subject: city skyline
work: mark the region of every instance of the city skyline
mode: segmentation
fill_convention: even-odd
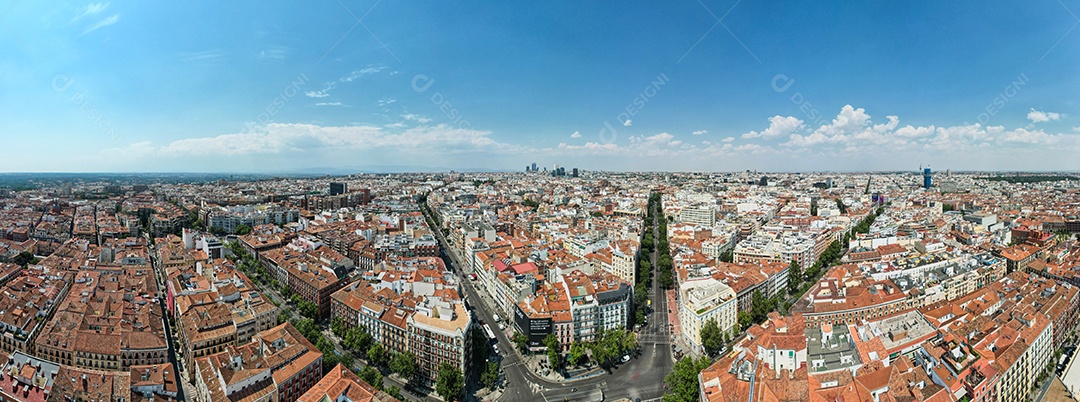
[[[0,124],[10,149],[31,150],[48,144],[47,152],[10,152],[0,164],[1,172],[162,172],[345,173],[352,171],[521,170],[524,163],[608,171],[906,171],[924,165],[961,170],[1080,171],[1072,156],[1080,147],[1080,124],[1077,99],[1080,35],[1072,31],[1080,22],[1069,3],[964,5],[821,4],[779,7],[730,1],[611,6],[562,3],[527,5],[433,5],[424,9],[372,1],[273,6],[256,3],[180,5],[81,3],[62,7],[12,2],[0,5],[1,48],[0,85],[7,93],[0,106],[11,115]]]

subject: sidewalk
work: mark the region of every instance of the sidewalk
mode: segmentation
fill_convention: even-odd
[[[496,390],[489,390],[486,388],[482,388],[474,395],[477,400],[484,402],[493,402],[499,400],[503,396],[503,392],[501,388],[496,388]]]

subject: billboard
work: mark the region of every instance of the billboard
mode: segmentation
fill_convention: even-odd
[[[526,336],[530,347],[543,346],[543,340],[548,334],[552,333],[552,320],[550,317],[540,318],[531,318],[522,310],[520,306],[515,306],[514,321],[518,331]]]

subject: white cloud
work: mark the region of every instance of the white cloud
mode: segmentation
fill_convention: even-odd
[[[106,9],[111,4],[107,2],[103,3],[93,3],[89,4],[77,15],[72,19],[72,23],[73,22],[77,21],[87,16],[94,15],[98,14]]]
[[[660,170],[681,169],[742,170],[748,168],[786,170],[890,170],[904,166],[909,161],[949,160],[953,169],[997,169],[1038,168],[1041,164],[1058,163],[1044,168],[1068,168],[1071,154],[1080,149],[1080,136],[1070,132],[1056,133],[1024,127],[1012,128],[976,124],[952,126],[902,125],[898,116],[886,115],[878,121],[861,109],[846,105],[834,119],[815,128],[804,127],[788,135],[789,140],[784,144],[752,143],[735,144],[738,135],[710,141],[703,138],[686,142],[667,132],[647,136],[624,136],[610,142],[598,141],[572,145],[564,142],[550,148],[537,148],[497,141],[490,132],[443,125],[429,126],[419,122],[426,117],[408,113],[401,115],[402,122],[380,126],[354,125],[331,127],[308,124],[270,124],[240,133],[181,140],[162,144],[141,143],[110,153],[118,155],[144,155],[137,158],[165,161],[160,166],[183,166],[196,158],[233,164],[241,169],[258,161],[280,161],[279,166],[325,166],[325,161],[360,154],[369,160],[390,161],[413,159],[428,164],[452,161],[448,167],[486,165],[506,170],[492,155],[514,159],[542,157],[577,157],[580,162],[570,162],[575,166],[630,170],[644,168]],[[781,118],[769,126],[778,130],[793,127]]]
[[[367,75],[371,75],[382,71],[387,68],[383,66],[379,66],[377,67],[369,67],[361,69],[355,70],[348,76],[341,79],[342,82],[351,82],[359,78]]]
[[[627,120],[623,122],[623,126],[628,126],[626,127],[632,126],[632,120],[628,119]]]
[[[377,101],[378,106],[386,106],[397,102],[396,99],[392,98],[385,98]]]
[[[289,47],[283,46],[269,46],[269,47],[261,51],[260,50],[259,59],[277,60],[281,60],[286,58],[291,50]]]
[[[789,135],[803,128],[804,124],[802,120],[791,116],[787,117],[777,115],[770,118],[770,126],[761,132],[753,131],[748,132],[742,135],[743,139],[759,138],[770,139]]]
[[[815,131],[828,135],[841,135],[850,134],[857,130],[866,126],[870,119],[870,117],[863,108],[855,108],[850,105],[845,105],[831,124],[824,125]]]
[[[579,131],[576,131],[569,136],[572,138],[581,138],[582,136]]]
[[[1080,126],[1076,127],[1073,127],[1072,130],[1074,132],[1080,133]]]
[[[915,127],[908,125],[894,131],[896,136],[909,139],[926,137],[932,135],[935,131],[935,126],[925,126]]]
[[[770,127],[750,136],[782,138],[786,133],[788,140],[778,146],[759,143],[733,144],[739,136],[727,137],[717,141],[684,142],[665,132],[651,136],[630,136],[620,142],[577,145],[562,144],[558,147],[540,150],[545,155],[589,157],[610,167],[622,163],[629,169],[641,168],[626,161],[628,157],[659,169],[698,169],[739,170],[751,166],[766,166],[781,170],[818,169],[861,170],[894,170],[909,160],[948,159],[957,167],[980,169],[1005,169],[1001,161],[1014,161],[1006,165],[1010,168],[1035,168],[1046,160],[1042,153],[1055,152],[1064,156],[1080,149],[1080,136],[1071,133],[1057,134],[1025,127],[1013,128],[975,124],[950,126],[901,124],[900,117],[891,114],[873,120],[865,109],[846,104],[834,118],[816,127],[807,127],[796,118],[775,117],[770,119]]]
[[[693,130],[692,135],[703,135],[708,133],[708,131],[706,130],[700,130],[696,131],[694,131]]]
[[[179,140],[157,147],[139,146],[148,149],[152,156],[163,157],[185,157],[195,155],[247,156],[264,154],[307,153],[325,151],[389,149],[400,152],[417,152],[446,154],[480,152],[505,152],[523,149],[515,145],[500,143],[490,138],[490,132],[440,125],[409,128],[402,131],[390,131],[376,126],[322,126],[307,124],[287,124],[273,123],[255,128],[249,132]]]
[[[1058,120],[1062,117],[1060,113],[1052,112],[1045,112],[1036,110],[1032,108],[1027,115],[1027,118],[1033,122],[1031,123],[1038,123]]]
[[[668,133],[662,133],[647,137],[640,136],[636,137],[632,136],[629,138],[632,144],[643,144],[651,146],[667,145],[669,143],[673,140],[674,136]]]
[[[870,118],[863,108],[856,109],[850,105],[845,105],[837,116],[831,123],[822,125],[808,135],[790,134],[789,139],[784,145],[799,147],[807,147],[825,143],[841,143],[846,142],[849,137],[867,128]]]
[[[204,51],[188,52],[183,52],[178,55],[178,59],[188,62],[215,63],[222,60],[224,53],[219,50],[208,50]]]
[[[423,116],[411,113],[406,113],[399,116],[407,121],[414,121],[422,124],[427,123],[431,121],[431,119]]]
[[[82,36],[102,28],[115,24],[119,21],[119,14],[114,14],[93,24],[88,27],[83,31]]]
[[[1000,137],[1002,141],[1014,143],[1030,144],[1043,145],[1047,145],[1055,143],[1057,139],[1055,136],[1048,134],[1041,130],[1030,130],[1023,128],[1018,128],[1014,130],[1006,132]]]
[[[340,102],[320,102],[315,104],[317,106],[344,106],[344,104]]]
[[[320,98],[329,96],[331,90],[336,89],[339,84],[348,83],[365,76],[379,73],[387,68],[383,66],[373,66],[352,71],[350,74],[337,80],[324,83],[323,88],[320,90],[307,91],[304,95],[314,98]]]

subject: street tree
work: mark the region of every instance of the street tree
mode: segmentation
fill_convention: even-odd
[[[298,303],[298,308],[301,314],[302,315],[313,320],[318,320],[318,309],[316,305],[309,301],[303,300]]]
[[[483,363],[487,361],[490,351],[490,345],[488,339],[482,330],[478,327],[474,327],[471,332],[472,342],[472,366],[477,374],[483,370]]]
[[[576,366],[584,364],[588,360],[587,350],[581,342],[572,342],[568,355],[568,362]]]
[[[512,338],[512,340],[515,344],[515,345],[519,350],[523,354],[528,352],[528,338],[524,335],[520,333],[515,333]]]
[[[547,354],[550,365],[554,368],[561,366],[560,359],[561,345],[557,337],[554,333],[546,335],[543,342],[547,350]]]
[[[407,380],[411,379],[415,374],[417,370],[417,360],[415,355],[411,352],[406,351],[406,352],[395,354],[390,363],[390,369]]]
[[[21,266],[25,268],[29,264],[35,260],[35,258],[33,254],[27,251],[23,251],[16,255],[16,256],[13,260],[14,263]]]
[[[751,312],[753,319],[755,323],[761,322],[765,319],[772,308],[772,304],[769,299],[765,298],[763,294],[757,289],[752,295]]]
[[[793,259],[789,265],[788,284],[788,288],[789,294],[795,294],[800,287],[803,279],[803,275],[802,270],[798,262]]]
[[[702,345],[709,356],[715,356],[723,346],[724,342],[724,332],[719,327],[715,318],[710,318],[700,330],[700,334]]]
[[[492,388],[497,381],[498,377],[499,366],[498,363],[492,362],[488,362],[484,367],[486,368],[481,375],[480,379],[482,384],[489,389]]]
[[[369,361],[371,365],[378,366],[384,366],[386,363],[386,354],[385,350],[382,345],[378,343],[374,343],[368,350],[367,355]]]
[[[664,381],[667,385],[669,392],[663,396],[663,402],[697,402],[700,397],[700,387],[698,381],[698,373],[710,365],[710,359],[703,357],[696,359],[689,357],[677,361],[672,371],[666,376]]]
[[[381,389],[382,387],[382,374],[377,370],[371,366],[366,366],[359,372],[358,376],[368,383],[374,387]]]
[[[442,397],[445,402],[459,401],[464,387],[462,372],[457,367],[449,363],[442,363],[438,370],[436,385],[436,391],[438,395]]]
[[[739,327],[744,330],[750,327],[753,323],[753,316],[749,313],[741,310],[738,314]]]

